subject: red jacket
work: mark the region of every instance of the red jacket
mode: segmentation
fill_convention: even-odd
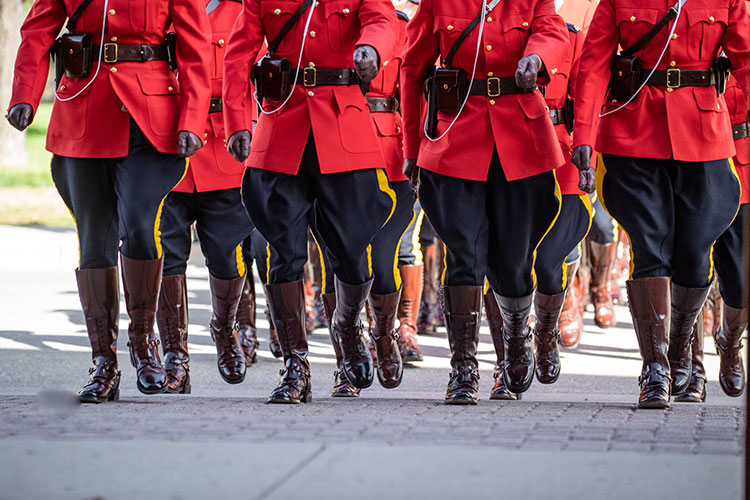
[[[131,116],[154,147],[164,153],[177,153],[177,132],[184,129],[202,138],[205,126],[210,94],[209,70],[210,58],[209,40],[210,28],[202,2],[191,0],[109,0],[105,41],[127,44],[160,44],[164,42],[166,27],[172,24],[178,36],[177,56],[180,78],[171,72],[166,61],[102,63],[99,75],[88,89],[79,97],[67,102],[55,101],[47,135],[47,149],[55,154],[76,157],[99,158],[122,157],[128,155],[129,133],[129,120]],[[28,103],[35,111],[43,93],[49,68],[49,49],[68,17],[80,5],[80,0],[36,0],[21,28],[22,39],[15,65],[15,75],[10,107],[18,103]],[[75,30],[90,34],[95,44],[100,42],[104,0],[93,0],[79,20]],[[70,79],[63,76],[58,88],[58,95],[62,98],[73,96],[87,84],[90,79]],[[91,69],[92,78],[97,68],[98,52]]]
[[[314,135],[321,172],[330,173],[372,168],[385,168],[385,162],[365,98],[358,86],[323,86],[312,88],[297,85],[291,99],[279,113],[259,116],[246,166],[291,174],[297,173],[311,128]],[[382,62],[393,58],[396,13],[389,0],[317,0],[306,42],[301,65],[336,69],[353,68],[353,51],[357,45],[370,45],[376,49]],[[228,137],[239,130],[251,130],[248,90],[250,67],[265,38],[272,40],[304,0],[245,0],[243,9],[231,34],[225,56],[224,113]],[[298,60],[308,10],[285,37],[275,56],[288,58],[295,69]],[[265,110],[275,109],[281,102],[264,101]]]
[[[403,152],[402,123],[400,112],[391,113],[370,113],[375,124],[385,159],[387,177],[392,182],[409,180],[403,174]],[[393,97],[397,95],[402,52],[406,42],[406,25],[405,21],[399,21],[396,27],[396,57],[382,62],[380,71],[370,85],[368,96],[379,97]]]
[[[423,81],[439,56],[445,56],[460,33],[481,10],[483,0],[422,0],[416,14],[407,27],[408,39],[401,71],[402,112],[404,127],[404,153],[406,158],[417,158],[420,167],[448,176],[479,181],[486,180],[493,152],[496,148],[507,180],[514,180],[553,170],[563,164],[563,157],[541,93],[510,94],[492,99],[482,96],[470,96],[462,114],[449,133],[441,141],[431,142],[424,137],[420,108],[423,98]],[[547,70],[553,74],[564,63],[569,51],[569,42],[565,22],[556,14],[553,0],[506,0],[499,3],[486,20],[475,78],[500,77],[514,77],[519,59],[532,53],[540,56]],[[461,46],[454,57],[453,66],[462,68],[471,76],[476,51],[479,29],[478,25]],[[438,113],[438,134],[442,133],[455,116]],[[547,72],[541,72],[539,84],[547,84]]]
[[[220,111],[209,114],[204,133],[204,146],[190,159],[189,168],[182,182],[172,190],[181,192],[208,191],[241,187],[244,166],[236,161],[227,151],[223,115]],[[237,17],[243,8],[240,1],[223,0],[209,15],[212,34],[211,97],[222,97],[223,61],[226,44]]]
[[[576,102],[574,144],[595,146],[598,151],[610,154],[651,158],[672,158],[683,161],[708,161],[733,157],[735,152],[730,130],[730,122],[724,97],[717,97],[714,87],[682,87],[670,92],[664,87],[646,85],[636,99],[623,109],[598,120],[599,111],[607,112],[623,104],[604,98],[610,76],[609,63],[618,46],[629,47],[663,16],[674,2],[670,0],[601,0],[588,31],[583,50],[576,93],[579,97]],[[745,0],[691,0],[684,4],[675,33],[676,38],[672,40],[658,69],[665,70],[671,67],[696,70],[708,70],[722,49],[726,52],[742,88],[747,90],[748,80],[747,75],[750,52],[750,17]],[[642,59],[644,68],[653,68],[666,43],[673,21],[637,54]]]
[[[734,141],[736,149],[736,154],[733,159],[735,167],[740,178],[742,188],[741,203],[750,203],[750,186],[748,183],[748,175],[750,172],[750,138],[746,137]],[[732,125],[740,124],[749,121],[748,112],[746,108],[746,99],[736,79],[731,77],[727,85],[727,89],[724,96],[726,101]]]
[[[570,24],[568,30],[571,44],[571,48],[568,60],[559,66],[557,72],[550,77],[550,83],[546,86],[545,101],[550,110],[557,110],[562,109],[568,96],[573,100],[576,77],[583,39],[583,34]],[[559,123],[554,128],[566,163],[555,171],[563,195],[580,194],[584,193],[578,189],[579,179],[578,169],[570,161],[572,150],[572,136],[568,133],[564,123]]]

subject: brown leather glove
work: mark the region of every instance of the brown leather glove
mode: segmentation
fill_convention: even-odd
[[[579,189],[587,193],[592,193],[596,190],[595,175],[595,170],[591,168],[592,147],[589,145],[580,145],[573,150],[571,158],[572,163],[579,169]]]
[[[403,173],[409,180],[410,187],[416,192],[418,191],[419,183],[419,168],[417,165],[417,159],[404,159],[403,164]]]
[[[360,45],[355,49],[353,57],[355,71],[364,83],[369,83],[377,75],[379,67],[379,57],[377,52],[372,46],[366,45]]]
[[[6,117],[8,121],[12,126],[20,131],[24,130],[31,124],[33,117],[33,111],[31,105],[24,103],[20,103],[11,107]]]
[[[189,157],[196,153],[203,145],[203,143],[196,135],[191,132],[182,130],[178,132],[178,146],[177,148],[179,157]]]
[[[523,89],[532,89],[536,84],[538,74],[543,68],[543,63],[540,57],[534,53],[519,60],[515,78],[516,84]]]
[[[250,151],[251,135],[249,131],[245,129],[234,133],[230,137],[227,144],[227,148],[231,155],[239,162],[244,162],[249,155]]]

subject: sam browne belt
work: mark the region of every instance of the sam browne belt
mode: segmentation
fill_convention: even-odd
[[[223,111],[223,103],[222,98],[223,97],[220,96],[216,97],[212,97],[210,101],[210,104],[209,113],[218,113]]]
[[[168,60],[168,50],[166,44],[151,45],[143,44],[121,44],[110,42],[103,45],[103,62],[109,64],[113,64],[121,62],[144,62],[160,60]],[[93,54],[98,54],[100,47],[95,44],[92,48]]]
[[[395,113],[399,108],[399,101],[394,97],[379,97],[365,96],[371,113]]]
[[[732,126],[733,138],[735,140],[746,138],[750,135],[750,122],[746,121],[747,122],[740,123]]]

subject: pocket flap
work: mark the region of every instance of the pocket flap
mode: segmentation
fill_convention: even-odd
[[[533,16],[524,17],[524,16],[516,14],[510,14],[502,17],[502,28],[504,32],[514,29],[529,30],[531,21]]]
[[[691,27],[701,22],[712,24],[716,22],[720,22],[724,24],[728,24],[728,12],[726,9],[712,8],[699,8],[697,9],[691,9],[687,11],[687,16],[688,22]]]
[[[719,112],[721,109],[714,87],[697,87],[693,89],[693,95],[698,108],[703,111],[710,111]]]
[[[659,9],[647,8],[634,8],[618,7],[616,10],[616,20],[617,24],[624,23],[624,22],[631,23],[645,22],[653,25],[659,20]]]
[[[262,2],[260,12],[262,17],[269,15],[281,16],[285,14],[290,15],[294,13],[299,6],[298,3],[292,0],[288,1],[280,0],[270,1]]]
[[[393,114],[389,113],[372,113],[372,116],[379,134],[384,137],[397,136],[401,133],[400,122],[397,114]]]
[[[333,15],[336,14],[343,16],[349,16],[355,14],[359,6],[359,2],[350,0],[335,0],[324,3],[324,7],[325,17],[328,18]]]
[[[348,107],[353,107],[361,111],[366,109],[366,100],[358,86],[349,86],[345,87],[334,88],[333,92],[335,100],[341,113]]]
[[[548,109],[541,95],[534,95],[538,93],[536,91],[532,94],[519,94],[517,97],[517,101],[525,116],[530,119],[537,119],[548,114]]]
[[[146,95],[179,95],[179,89],[177,81],[173,74],[155,73],[144,73],[136,75],[143,93]]]

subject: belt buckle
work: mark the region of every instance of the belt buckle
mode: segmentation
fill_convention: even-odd
[[[490,77],[486,79],[487,85],[487,96],[491,98],[499,97],[501,94],[501,82],[499,77]],[[494,84],[496,87],[496,92],[493,92],[492,87]]]
[[[667,89],[675,89],[681,87],[681,70],[678,68],[671,68],[666,70],[666,85]],[[672,83],[673,79],[672,75],[676,75],[676,84]]]
[[[118,62],[118,58],[119,52],[117,43],[112,42],[104,43],[104,49],[103,53],[104,57],[104,62],[107,64],[113,64]],[[109,51],[110,47],[114,49],[114,57],[110,57]]]
[[[314,87],[317,85],[317,68],[308,66],[303,69],[303,86],[307,88]],[[312,81],[309,80],[308,76],[311,72],[312,76]]]

